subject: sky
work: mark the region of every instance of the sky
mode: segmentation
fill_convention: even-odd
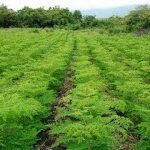
[[[3,4],[15,10],[17,10],[23,8],[24,6],[28,6],[33,8],[42,7],[46,8],[46,9],[50,7],[57,6],[68,8],[72,10],[78,9],[83,10],[88,9],[105,8],[111,8],[121,6],[131,5],[138,4],[150,4],[150,0],[0,0],[0,4]]]

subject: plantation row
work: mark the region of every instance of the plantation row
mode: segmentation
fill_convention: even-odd
[[[14,30],[0,30],[0,55],[0,72],[1,79],[0,84],[1,88],[0,92],[0,149],[9,150],[14,150],[19,149],[23,150],[36,149],[46,149],[48,146],[54,148],[59,148],[71,150],[113,150],[119,149],[126,150],[130,149],[145,150],[150,149],[150,80],[150,53],[149,49],[150,45],[150,36],[136,37],[132,35],[124,35],[116,36],[100,35],[93,31],[81,32],[60,31],[46,32],[42,30],[38,33],[33,33],[31,29],[23,30],[15,29],[16,33]],[[43,136],[48,130],[49,138]],[[40,137],[40,132],[44,133]]]
[[[100,149],[149,149],[150,145],[149,133],[150,113],[149,109],[150,95],[150,87],[149,83],[150,77],[150,66],[149,62],[150,53],[148,49],[149,45],[147,38],[136,39],[135,37],[129,36],[119,38],[117,37],[102,37],[96,34],[92,35],[83,34],[79,33],[77,36],[77,50],[75,58],[75,62],[73,68],[75,70],[75,74],[73,78],[74,88],[69,91],[67,96],[66,96],[59,102],[65,104],[65,107],[58,107],[57,111],[57,115],[55,118],[55,122],[50,126],[51,130],[49,131],[50,136],[59,135],[53,147],[61,145],[65,145],[69,149],[75,150],[78,149],[92,149],[90,150]],[[143,42],[145,42],[145,47],[139,45]],[[135,43],[138,49],[134,48]],[[131,44],[134,47],[130,48]]]
[[[1,37],[3,44],[0,49],[0,68],[1,72],[0,91],[0,149],[9,150],[23,149],[26,150],[33,149],[33,144],[35,144],[37,139],[37,135],[44,126],[41,120],[46,117],[49,113],[49,104],[55,100],[56,94],[55,95],[56,90],[60,85],[67,66],[67,64],[70,59],[70,54],[73,42],[72,35],[68,36],[68,32],[58,32],[50,33],[42,32],[38,34],[33,33],[27,30],[28,31],[21,31],[16,32],[10,31],[1,31]]]

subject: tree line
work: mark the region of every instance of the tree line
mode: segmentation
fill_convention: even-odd
[[[40,28],[49,27],[61,27],[73,25],[80,26],[90,26],[88,25],[92,26],[96,20],[97,19],[93,16],[89,16],[83,17],[80,11],[78,10],[76,10],[73,12],[66,8],[55,7],[51,8],[51,7],[47,10],[43,9],[45,8],[41,8],[33,9],[28,7],[24,7],[23,9],[16,11],[7,8],[6,6],[2,5],[0,7],[0,27],[8,28],[9,27],[42,27]]]
[[[96,27],[100,28],[104,30],[108,30],[111,32],[119,32],[126,31],[130,32],[135,31],[146,29],[150,29],[150,7],[148,6],[141,6],[139,7],[135,10],[130,12],[127,16],[123,17],[119,17],[115,16],[105,19],[98,19],[94,16],[83,16],[81,12],[78,9],[73,12],[66,8],[54,7],[50,7],[50,8],[46,10],[43,8],[39,8],[33,9],[28,7],[24,7],[24,8],[17,11],[10,9],[3,5],[1,5],[0,8],[0,27],[6,28],[11,27],[32,27],[43,28],[47,27],[54,28],[58,27],[59,28],[70,28],[75,30],[83,28],[91,28]]]

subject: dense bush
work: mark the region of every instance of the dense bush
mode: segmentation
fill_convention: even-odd
[[[130,12],[130,14],[126,17],[127,29],[129,32],[132,31],[139,31],[145,29],[150,29],[150,8],[147,6],[141,6],[139,7],[135,10]]]

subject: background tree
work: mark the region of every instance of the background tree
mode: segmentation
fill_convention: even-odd
[[[82,14],[79,10],[75,10],[73,14],[73,16],[75,23],[81,23],[82,21]]]
[[[119,17],[115,16],[105,19],[99,19],[95,17],[97,16],[82,16],[82,14],[78,9],[73,12],[66,8],[54,7],[47,10],[43,8],[39,8],[33,9],[28,7],[24,7],[23,9],[16,11],[16,12],[11,9],[8,9],[6,6],[2,5],[0,7],[0,27],[5,27],[3,28],[12,27],[35,27],[42,28],[47,27],[54,28],[58,27],[59,28],[65,28],[77,30],[77,29],[86,28],[91,28],[96,27],[109,33],[115,33],[128,31],[129,32],[137,31],[142,30],[150,30],[150,7],[148,6],[141,6],[136,9],[136,10],[132,11],[125,17]]]
[[[85,16],[83,19],[82,27],[83,26],[84,28],[91,27],[89,28],[94,27],[98,26],[98,18],[97,20],[95,16],[88,15],[90,16]]]
[[[15,23],[15,13],[12,9],[8,9],[6,6],[2,5],[0,7],[0,27],[2,27],[7,28],[5,27],[13,26]]]
[[[137,31],[145,29],[150,29],[150,7],[146,5],[145,6],[141,6],[137,7],[137,9],[133,11],[131,11],[129,15],[126,18],[127,30],[130,31]]]

